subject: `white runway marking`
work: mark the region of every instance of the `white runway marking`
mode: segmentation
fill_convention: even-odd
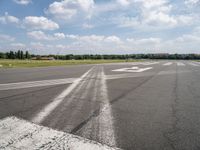
[[[142,77],[151,76],[155,74],[151,72],[148,72],[144,74],[127,74],[129,73],[125,74],[122,74],[108,75],[106,77],[107,80],[112,80],[116,79],[129,78]],[[157,74],[160,75],[168,75],[175,74],[178,72],[174,71],[163,71]],[[191,71],[179,71],[179,73],[188,73]]]
[[[152,69],[152,67],[144,68],[134,67],[130,67],[132,68],[124,68],[112,70],[112,71],[117,72],[125,72],[138,73],[146,71]]]
[[[185,66],[185,64],[180,62],[177,62],[177,66]]]
[[[46,106],[34,117],[32,119],[33,122],[38,123],[42,122],[58,105],[62,102],[67,95],[71,93],[72,90],[73,92],[73,90],[80,82],[93,68],[92,68],[84,74],[79,78],[74,81],[71,85],[60,94],[50,103]]]
[[[39,87],[46,86],[55,85],[68,84],[73,82],[78,78],[65,78],[67,79],[62,79],[46,80],[38,81],[22,82],[14,83],[0,84],[0,90],[4,90],[19,89],[28,88],[35,87]]]
[[[145,65],[145,66],[158,64],[161,62],[136,62],[131,65]]]
[[[38,149],[39,150],[60,149],[81,150],[85,149],[90,150],[114,150],[118,149],[119,150],[118,148],[112,148],[94,141],[89,140],[81,137],[66,133],[58,131],[45,127],[37,125],[15,117],[8,117],[0,121],[0,149],[5,149],[14,150],[18,149],[22,150],[34,150]]]
[[[159,62],[147,62],[142,65],[152,65],[159,64]]]
[[[200,64],[200,62],[198,61],[194,62],[197,64]]]
[[[101,96],[97,99],[95,100],[101,101],[100,110],[99,115],[92,118],[79,132],[82,136],[86,137],[91,138],[105,144],[107,144],[111,146],[116,146],[116,140],[113,122],[113,117],[111,105],[108,98],[108,93],[107,88],[105,75],[103,69],[102,70],[100,79],[100,83],[97,85],[100,87],[100,91],[95,91],[99,93],[95,93]],[[97,95],[94,95],[94,99],[96,96]]]
[[[66,117],[67,119],[63,125],[62,129],[67,132],[71,132],[77,125],[77,121],[75,118],[79,117],[82,113],[81,111],[82,107],[84,107],[87,102],[85,99],[88,99],[89,92],[91,94],[95,88],[93,88],[94,84],[95,81],[99,81],[95,78],[98,78],[98,69],[94,68],[84,77],[84,78],[73,90],[70,94],[66,96],[65,100],[59,110],[57,109],[56,113],[52,114],[55,115],[54,119],[49,122],[49,126],[51,127],[55,127],[57,126],[59,121]],[[67,111],[65,110],[72,109],[70,108],[74,105],[77,107],[70,111],[70,114],[66,114],[66,115],[63,113]],[[96,99],[97,101],[97,96]]]
[[[188,64],[194,66],[199,66],[199,65],[193,62],[189,62]]]
[[[162,65],[166,66],[169,66],[173,64],[172,62],[169,62]]]

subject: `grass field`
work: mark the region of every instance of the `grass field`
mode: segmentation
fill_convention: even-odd
[[[12,60],[0,59],[0,68],[8,68],[25,67],[39,67],[56,66],[73,65],[90,64],[95,64],[108,63],[112,63],[127,62],[126,60]],[[132,62],[139,61],[141,60],[129,60],[128,62]]]

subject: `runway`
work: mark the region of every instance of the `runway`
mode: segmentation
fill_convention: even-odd
[[[30,68],[16,69],[0,69],[0,132],[6,135],[8,125],[4,125],[6,119],[11,122],[20,124],[25,121],[30,128],[36,128],[46,132],[46,127],[51,130],[59,139],[61,134],[68,134],[87,139],[93,143],[97,142],[109,148],[117,148],[131,150],[158,150],[162,149],[169,150],[197,150],[200,146],[200,83],[200,63],[193,61],[174,61],[170,60],[160,61],[153,61],[135,62],[107,64],[68,66],[58,67]],[[13,140],[14,142],[7,147],[5,143],[9,143],[10,137],[3,141],[0,133],[0,149],[4,142],[4,149],[19,145],[21,138]],[[12,133],[8,132],[11,137],[18,135],[17,131]],[[34,134],[37,135],[33,129]]]

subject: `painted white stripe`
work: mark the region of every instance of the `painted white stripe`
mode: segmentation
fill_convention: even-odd
[[[142,77],[151,76],[155,74],[156,73],[150,72],[146,72],[148,73],[138,74],[127,74],[129,73],[125,74],[121,74],[111,75],[107,75],[106,78],[108,80],[120,79],[125,78],[129,78]],[[175,74],[178,72],[174,71],[163,71],[157,74],[160,75],[166,75]],[[179,71],[179,73],[188,73],[191,71]]]
[[[199,61],[195,61],[195,63],[200,64],[200,62]]]
[[[138,73],[146,71],[152,69],[152,67],[144,68],[134,67],[130,67],[132,68],[124,68],[112,70],[112,71],[117,72],[127,72]]]
[[[42,150],[55,149],[62,149],[81,150],[85,149],[90,150],[120,150],[117,148],[112,148],[108,146],[101,144],[97,142],[93,141],[77,136],[63,132],[58,131],[45,127],[37,125],[15,117],[8,117],[0,121],[0,149],[5,149],[14,150],[18,149],[23,150],[33,150],[38,149]]]
[[[148,62],[146,63],[142,64],[144,65],[152,65],[159,64],[159,62]]]
[[[48,80],[37,81],[25,82],[12,83],[4,84],[0,84],[0,90],[5,90],[18,89],[27,88],[36,87],[40,87],[54,85],[68,84],[73,82],[78,78],[67,78],[65,79]]]
[[[185,66],[185,64],[181,62],[177,62],[177,66]]]
[[[107,145],[116,147],[116,138],[114,128],[113,119],[114,121],[113,117],[111,105],[108,98],[108,93],[107,88],[105,75],[102,67],[102,71],[100,75],[100,80],[98,84],[99,90],[98,89],[95,93],[99,95],[98,96],[94,94],[94,101],[99,100],[97,101],[101,101],[100,110],[99,115],[92,118],[79,132],[83,137],[95,139],[101,143],[107,144]]]
[[[131,64],[134,65],[142,65],[147,62],[135,62]]]
[[[95,118],[98,120],[99,124],[99,134],[100,142],[101,140],[104,144],[108,144],[112,146],[116,146],[116,137],[114,129],[114,120],[112,112],[111,104],[110,104],[108,96],[108,92],[104,70],[102,70],[101,79],[101,83],[102,87],[101,88],[102,96],[102,100],[104,100],[104,105],[101,111],[99,117]],[[100,119],[97,119],[98,118]]]
[[[34,117],[32,119],[33,122],[38,123],[42,122],[58,105],[62,102],[67,95],[69,95],[80,82],[93,68],[93,67],[89,70],[79,78],[74,81],[71,85],[60,94],[50,103],[46,106]]]
[[[166,66],[169,66],[173,64],[172,62],[169,62],[162,65]]]
[[[94,89],[94,81],[99,79],[96,79],[96,76],[98,72],[95,67],[92,71],[88,73],[80,83],[74,89],[66,98],[66,101],[64,102],[63,103],[59,110],[57,109],[54,119],[50,121],[49,126],[52,127],[56,127],[58,123],[62,117],[66,117],[67,119],[63,125],[63,127],[62,129],[66,132],[70,132],[76,127],[78,122],[77,121],[75,118],[79,117],[82,113],[81,109],[86,105],[84,104],[88,102],[84,100],[88,94],[89,93],[91,94],[96,87]],[[76,105],[76,108],[70,111],[70,113],[65,115],[63,112],[66,112],[66,109],[72,109],[70,108],[74,105],[72,104]]]
[[[149,65],[153,65],[161,63],[159,62],[136,62],[131,65],[147,65],[148,66]]]
[[[200,66],[200,65],[197,64],[192,62],[190,62],[187,64],[194,66]]]

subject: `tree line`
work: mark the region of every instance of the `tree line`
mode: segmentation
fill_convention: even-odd
[[[25,52],[21,50],[16,51],[14,52],[15,51],[4,52],[6,53],[0,52],[0,58],[3,59],[31,59],[31,56],[28,51],[25,51]]]
[[[27,51],[18,50],[18,51],[0,52],[0,59],[37,59],[39,60],[45,58],[51,58],[61,60],[78,60],[95,59],[93,60],[102,59],[120,59],[124,60],[133,59],[175,59],[182,59],[187,60],[200,59],[200,54],[170,54],[166,53],[156,54],[135,54],[117,55],[112,55],[114,54],[106,55],[102,55],[98,54],[92,55],[88,54],[82,55],[75,55],[71,54],[63,55],[39,55],[31,54]]]

